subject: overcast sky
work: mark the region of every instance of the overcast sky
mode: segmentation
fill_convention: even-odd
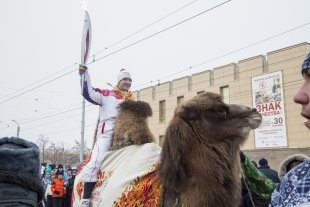
[[[96,61],[88,66],[94,87],[109,88],[107,82],[115,85],[117,72],[122,68],[126,68],[132,73],[134,90],[170,80],[241,60],[303,42],[310,42],[310,0],[253,0],[249,1],[239,0],[223,1],[217,0],[156,0],[151,1],[141,0],[88,0],[87,5],[92,25],[92,42],[91,53]],[[16,136],[17,125],[13,120],[20,124],[20,137],[34,141],[42,134],[55,143],[64,143],[66,147],[72,146],[75,140],[80,140],[81,110],[81,99],[77,66],[80,61],[81,38],[84,14],[79,0],[0,0],[0,24],[1,28],[0,45],[1,74],[0,79],[0,137]],[[92,141],[98,108],[87,103],[85,136],[89,147]],[[207,10],[222,3],[225,3],[209,11]]]

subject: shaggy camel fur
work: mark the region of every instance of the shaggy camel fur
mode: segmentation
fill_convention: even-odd
[[[240,145],[244,143],[251,129],[259,127],[262,119],[261,115],[254,109],[239,105],[227,104],[223,103],[221,97],[217,94],[205,92],[180,105],[175,111],[175,113],[166,131],[165,138],[163,145],[159,169],[159,177],[169,195],[176,195],[181,207],[235,207],[239,206],[241,194],[241,185],[240,181],[241,175],[239,152]]]
[[[135,144],[138,145],[154,142],[154,137],[149,128],[147,122],[148,117],[152,116],[152,110],[149,104],[145,102],[141,101],[125,101],[120,104],[119,109],[120,111],[115,123],[115,125],[112,145],[110,150],[117,150],[127,146]]]

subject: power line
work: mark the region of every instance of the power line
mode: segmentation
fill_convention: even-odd
[[[159,78],[158,81],[161,80],[168,78],[181,73],[187,71],[205,64],[213,61],[227,56],[243,50],[251,47],[261,43],[280,36],[293,31],[301,28],[306,26],[310,24],[310,22],[307,23],[288,30],[275,35],[259,41],[246,46],[240,48],[224,54],[208,60],[204,61],[201,63],[194,65],[182,70],[172,74]],[[152,81],[144,83],[145,84],[137,85],[135,88],[141,87],[148,84],[155,82],[157,80],[152,80]]]
[[[186,19],[179,22],[166,28],[141,39],[130,44],[112,52],[97,59],[92,62],[88,63],[91,64],[96,61],[98,61],[116,53],[128,48],[153,37],[159,34],[175,27],[186,22],[199,16],[208,12],[225,4],[233,0],[229,0],[212,7]]]
[[[114,43],[109,46],[105,47],[105,49],[99,51],[91,55],[94,56],[106,50],[111,48],[116,45],[124,41],[137,34],[146,29],[163,20],[176,13],[185,8],[199,0],[194,0],[187,4],[168,14],[155,21],[144,27],[130,34],[125,37]],[[90,56],[89,58],[91,58]]]
[[[161,21],[176,13],[194,3],[199,0],[194,0],[189,3],[166,15],[157,20],[142,28],[133,33],[128,35],[120,40],[112,44],[104,49],[97,52],[96,52],[89,57],[89,59],[93,56],[94,56],[120,43],[126,40],[144,30]],[[73,63],[75,64],[66,67],[58,71],[43,78],[39,80],[21,88],[12,93],[4,95],[5,96],[0,97],[0,99],[2,99],[18,92],[31,86],[36,84],[37,83],[47,79],[63,71],[76,65],[77,65],[77,63]]]
[[[26,93],[34,90],[49,83],[54,81],[71,73],[77,70],[75,69],[73,70],[68,72],[62,75],[50,80],[35,87],[27,90],[14,96],[7,99],[1,102],[0,103],[1,104],[9,101]]]
[[[290,58],[283,60],[281,60],[277,62],[271,63],[273,64],[268,63],[264,66],[266,67],[270,67],[270,66],[285,62],[299,58],[307,56],[306,55],[305,53],[304,55],[300,55]],[[248,70],[241,72],[238,73],[239,75],[243,73],[246,73],[250,71],[255,70],[259,68],[262,68],[262,66],[256,66],[258,67],[249,68]],[[228,77],[234,75],[232,74],[228,74],[217,78],[213,78],[213,81],[217,81],[215,80],[223,78]],[[177,89],[185,87],[189,87],[188,86],[186,83],[185,85],[181,85],[177,87],[176,87],[172,89]],[[200,84],[204,82],[205,82],[205,80],[201,80],[203,81],[196,82],[191,85],[193,86],[197,84]],[[165,89],[165,90],[156,91],[156,93],[160,93],[169,91],[169,89]],[[147,93],[142,95],[142,97],[152,95],[152,91],[151,93]],[[291,54],[300,54],[297,52],[293,53]],[[204,72],[206,72],[205,70]],[[141,98],[141,95],[140,96]]]
[[[188,68],[172,74],[167,76],[165,76],[157,80],[167,79],[165,78],[167,78],[186,71],[195,67],[201,66],[202,65],[215,60],[229,55],[248,48],[258,44],[269,40],[279,36],[295,30],[301,28],[310,24],[310,23],[307,23],[286,31],[273,36],[260,41],[256,42],[244,47],[238,49],[220,56],[214,58],[209,60],[205,61],[202,63],[192,66]],[[209,9],[204,11],[184,20],[165,29],[139,40],[124,47],[117,50],[97,59],[89,64],[91,64],[96,61],[98,61],[118,52],[119,52],[127,48],[152,37],[165,31],[178,25],[196,17],[213,9],[231,1],[231,0],[224,2]],[[4,103],[12,99],[22,95],[28,92],[40,87],[69,74],[75,71],[76,70],[73,70],[66,73],[38,86],[34,88],[28,90],[24,92],[10,98],[4,101],[0,102],[0,104]],[[136,88],[151,83],[156,81],[151,81],[146,83],[136,86]]]
[[[173,25],[167,28],[153,34],[128,45],[110,53],[104,56],[99,58],[96,61],[94,58],[93,62],[88,63],[88,65],[105,58],[116,53],[128,48],[139,43],[170,29],[188,21],[197,17],[218,7],[219,7],[233,0],[228,0],[204,11],[197,14],[184,20]],[[66,73],[51,80],[41,84],[35,87],[18,94],[5,100],[1,102],[0,103],[1,104],[11,100],[22,95],[26,93],[34,90],[42,86],[54,81],[71,73],[75,71],[76,70],[73,70]],[[73,64],[76,65],[77,65],[77,63]],[[47,76],[50,77],[52,76]],[[35,83],[31,84],[32,85]]]
[[[249,95],[253,93],[253,91],[249,91],[247,92],[234,95],[232,95],[228,98],[231,100],[238,100],[241,96],[242,98],[246,95]],[[287,87],[283,89],[289,89],[288,86],[290,87],[299,86],[300,84],[298,80],[294,81],[291,81],[284,84],[284,82],[283,85],[283,86]],[[55,131],[51,133],[47,133],[47,135],[59,134],[60,133],[71,131],[73,131],[77,129],[80,129],[80,127],[74,127],[76,128],[72,128],[59,131]],[[170,107],[165,109],[166,112],[170,111],[174,111],[175,109],[175,107]],[[95,126],[95,122],[87,125],[84,126],[86,127]],[[23,130],[23,131],[39,127],[41,126],[37,126],[35,127],[30,128]],[[159,110],[153,110],[153,113],[155,113],[159,112]],[[75,116],[74,114],[73,116]]]
[[[80,127],[76,127],[74,128],[68,129],[56,132],[46,133],[46,135],[50,135],[57,134],[70,131],[74,131],[78,129],[80,129]],[[85,128],[93,126],[95,126],[96,122],[86,125],[85,124]]]
[[[75,107],[77,108],[70,109],[56,113],[48,113],[38,118],[33,118],[29,120],[25,119],[20,119],[23,120],[28,120],[26,121],[22,121],[21,124],[25,124],[29,123],[56,116],[64,114],[73,111],[78,110],[81,108],[79,107]],[[265,67],[270,67],[270,66],[282,63],[293,60],[298,58],[305,57],[306,54],[302,55],[300,55],[283,60],[278,61],[271,64],[266,64]],[[237,73],[240,75],[241,74],[250,72],[250,71],[262,68],[262,66],[257,66],[255,67],[249,68],[248,70],[241,72]],[[232,76],[232,74],[228,74],[217,78],[213,78],[213,81],[215,81],[218,79],[219,79],[227,77]],[[186,83],[185,85],[181,85],[177,87],[173,88],[174,90],[185,87],[189,87],[188,86]],[[196,82],[191,85],[194,86],[205,82],[205,80],[201,80],[203,81]],[[167,90],[161,90],[156,92],[157,94],[166,92],[170,89],[165,89]],[[139,96],[141,97],[145,97],[150,95],[153,93],[147,93],[145,94]],[[92,104],[87,105],[87,107],[93,106],[92,105]],[[234,89],[234,87],[230,87],[230,89]],[[299,85],[299,81],[297,80],[296,81]],[[291,53],[293,54],[300,53],[296,52],[295,53]],[[9,127],[5,127],[4,129],[8,128]],[[236,86],[235,86],[236,88],[238,87]],[[71,105],[74,106],[76,105]]]
[[[51,122],[46,123],[39,125],[38,125],[28,128],[22,130],[25,131],[37,128],[43,126],[49,125],[52,124],[59,123],[59,121],[61,121],[77,116],[81,116],[81,113],[77,113],[70,116],[66,116],[65,118],[55,120]],[[86,111],[91,111],[95,109],[93,108],[89,109]]]
[[[23,87],[9,94],[3,95],[5,96],[0,97],[0,99],[2,99],[6,97],[11,96],[11,95],[16,93],[29,87],[49,78],[59,73],[64,71],[65,70],[74,66],[78,64],[76,63],[73,64],[61,69],[61,70],[58,71],[43,78],[30,84]]]
[[[78,108],[76,108],[77,106],[81,107],[80,104],[79,102],[79,104],[75,104],[67,107],[63,107],[59,109],[55,110],[54,111],[39,115],[42,116],[49,116],[49,115],[57,113],[64,110],[68,110],[73,107],[75,107],[76,110]],[[30,120],[36,119],[38,118],[31,116],[33,117],[27,118],[19,119],[19,121],[24,122],[26,122]],[[88,107],[92,105],[93,104],[90,104],[88,105],[85,106]]]

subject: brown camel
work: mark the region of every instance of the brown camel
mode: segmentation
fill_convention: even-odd
[[[166,190],[166,194],[169,198],[174,197],[179,200],[168,202],[168,198],[164,203],[165,207],[177,202],[180,206],[187,207],[235,207],[239,206],[241,194],[241,171],[239,155],[240,147],[245,141],[251,129],[255,129],[261,124],[262,118],[260,114],[254,109],[240,105],[228,104],[223,103],[221,97],[217,94],[206,92],[191,99],[178,107],[166,131],[165,140],[163,144],[159,169],[159,177]]]

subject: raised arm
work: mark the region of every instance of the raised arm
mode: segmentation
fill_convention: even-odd
[[[81,87],[83,87],[82,92],[83,97],[88,101],[96,105],[101,105],[101,96],[102,98],[101,90],[93,88],[91,84],[91,82],[89,74],[86,66],[80,65],[79,70],[79,72],[81,76]]]

